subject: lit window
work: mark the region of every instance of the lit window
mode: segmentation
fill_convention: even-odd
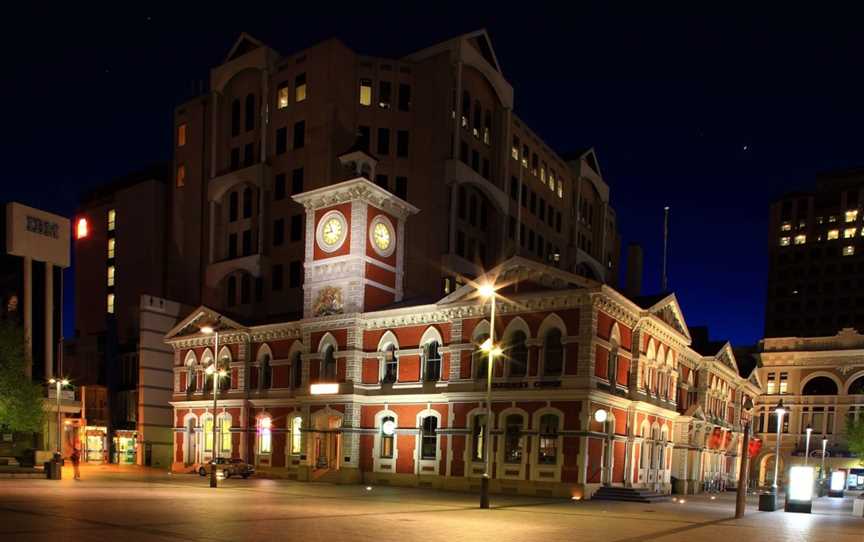
[[[833,215],[832,215],[828,217],[828,222],[831,223],[836,222],[836,219],[837,217]]]
[[[307,92],[306,77],[305,73],[296,76],[295,81],[295,101],[300,102],[304,101],[307,97]]]
[[[270,454],[272,446],[271,425],[272,422],[270,417],[264,417],[259,420],[259,424],[258,439],[259,437],[258,450],[259,454]]]
[[[558,180],[557,191],[558,197],[563,200],[563,181],[564,180],[560,179]]]
[[[291,454],[296,455],[300,454],[302,449],[301,444],[302,434],[301,430],[302,426],[302,418],[299,416],[295,416],[291,422]]]
[[[187,123],[183,123],[177,126],[177,147],[181,147],[185,146],[186,142],[187,130]]]
[[[550,189],[554,191],[556,181],[555,172],[551,170],[550,169],[548,177],[549,181],[549,185]]]
[[[849,210],[845,212],[845,221],[848,222],[853,222],[857,220],[858,212],[857,210]]]
[[[558,433],[559,420],[557,415],[551,414],[544,414],[540,420],[538,454],[538,463],[542,465],[557,465]]]
[[[794,243],[797,245],[802,245],[806,243],[806,235],[800,234],[802,235],[796,235],[794,238]]]
[[[519,140],[518,136],[513,138],[513,143],[511,149],[511,155],[514,160],[518,160],[519,158]]]
[[[176,180],[176,184],[177,188],[185,186],[185,182],[186,172],[185,165],[181,164],[177,166]]]
[[[545,185],[546,179],[546,163],[542,161],[540,169],[540,179]]]
[[[848,239],[854,237],[856,233],[856,228],[847,228],[845,229],[844,230],[844,238]]]
[[[108,231],[114,231],[116,224],[116,212],[113,208],[107,211],[107,227]]]
[[[819,215],[816,219],[817,224],[823,224],[824,222],[824,217],[820,216]]]
[[[779,394],[786,394],[788,389],[788,373],[782,372],[781,371],[780,375]]]
[[[220,426],[220,453],[230,456],[232,444],[231,440],[232,440],[230,431],[231,425],[231,419],[222,416]]]
[[[842,252],[843,256],[851,256],[855,254],[855,247],[850,245],[851,246],[847,246],[843,247],[843,251]]]
[[[767,387],[766,391],[768,395],[774,394],[776,390],[776,386],[775,373],[769,373],[767,383]]]
[[[806,222],[804,221],[800,221],[798,225],[798,228],[799,230],[807,228],[806,227]]]
[[[370,106],[372,98],[372,81],[369,79],[360,79],[359,103],[364,106]]]
[[[791,231],[791,223],[788,222],[784,222],[781,226],[781,231]]]
[[[827,239],[830,240],[835,240],[839,238],[839,230],[833,229],[835,230],[829,230],[827,235]]]
[[[89,233],[88,224],[87,219],[82,217],[78,219],[76,226],[76,239],[82,239],[87,237]],[[862,233],[864,233],[864,229],[862,229]]]
[[[485,461],[485,443],[484,443],[486,432],[485,415],[478,415],[474,417],[472,434],[473,432],[472,447],[472,461],[476,462]]]
[[[210,452],[213,448],[213,421],[212,417],[208,417],[210,418],[205,419],[203,431],[204,431],[204,446],[205,452]]]
[[[115,253],[116,243],[114,238],[109,238],[108,241],[107,256],[109,259],[115,257]]]
[[[284,109],[288,107],[289,99],[289,87],[287,83],[282,83],[279,87],[277,91],[277,109]]]
[[[107,300],[106,307],[107,313],[112,314],[114,314],[115,310],[115,294],[111,293],[110,292],[107,296]]]
[[[114,286],[115,282],[115,266],[112,265],[107,267],[107,286],[111,287]]]

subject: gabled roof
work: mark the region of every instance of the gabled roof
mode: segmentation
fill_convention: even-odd
[[[265,46],[263,43],[245,32],[241,32],[241,33],[237,40],[230,50],[224,61],[226,63],[239,57],[251,51]]]
[[[173,328],[167,332],[164,338],[167,340],[189,335],[195,335],[200,333],[200,328],[206,325],[214,326],[218,321],[218,327],[217,331],[241,331],[246,329],[246,327],[203,305],[193,311],[184,319]]]
[[[639,296],[631,299],[632,301],[645,310],[661,319],[691,341],[692,339],[684,318],[680,306],[674,293],[646,296]]]
[[[598,287],[601,283],[541,263],[518,256],[514,256],[495,267],[482,276],[476,278],[457,289],[437,302],[439,306],[475,298],[478,286],[488,282],[496,285],[499,293],[506,296],[513,285],[522,284],[531,287],[529,291],[546,290],[550,291]]]
[[[476,49],[486,62],[497,72],[501,73],[502,71],[491,43],[491,40],[485,28],[482,28],[475,31],[459,35],[420,50],[407,56],[408,59],[420,59],[432,56],[446,50],[451,49],[455,46],[464,41]]]

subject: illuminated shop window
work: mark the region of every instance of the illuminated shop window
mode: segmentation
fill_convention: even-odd
[[[113,208],[107,211],[107,227],[108,231],[114,231],[116,226],[116,212]]]
[[[797,245],[802,245],[806,243],[806,235],[800,234],[802,235],[796,235],[794,238],[794,243]]]
[[[177,126],[177,146],[182,147],[186,145],[187,133],[187,123],[183,123]]]
[[[277,90],[277,109],[284,109],[288,107],[289,99],[289,95],[290,91],[288,83],[282,83]]]
[[[115,266],[112,265],[107,267],[107,286],[111,287],[114,286],[115,282]]]
[[[111,293],[110,292],[107,296],[106,309],[108,314],[114,314],[115,310],[115,294]]]
[[[296,455],[301,454],[302,428],[302,418],[299,416],[295,416],[291,422],[291,454]]]
[[[259,454],[271,454],[272,442],[271,427],[272,421],[270,417],[264,417],[259,420],[258,435],[258,448]]]
[[[359,103],[364,106],[370,106],[372,99],[372,81],[369,79],[360,79],[359,96]]]
[[[204,430],[204,446],[205,452],[210,452],[213,448],[213,421],[212,417],[205,418],[203,432]]]
[[[856,232],[856,228],[846,228],[845,230],[844,228],[844,233],[843,237],[846,239],[852,238],[855,236]]]
[[[857,220],[858,212],[857,210],[849,210],[845,212],[845,220],[848,224],[848,222],[853,222]]]
[[[220,453],[230,456],[232,446],[232,442],[230,430],[231,426],[231,420],[227,417],[220,417]]]
[[[833,229],[835,230],[829,230],[827,235],[827,239],[830,240],[835,240],[839,238],[839,230]]]
[[[855,247],[850,245],[851,246],[847,246],[843,247],[843,251],[842,252],[843,256],[851,256],[855,254]]]
[[[780,246],[789,246],[790,244],[790,237],[786,236],[782,237],[780,237],[780,241],[779,242]]]
[[[781,231],[791,231],[791,223],[787,222],[783,222],[781,226]]]

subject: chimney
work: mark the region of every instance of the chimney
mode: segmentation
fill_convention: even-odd
[[[625,294],[631,297],[641,296],[643,272],[643,250],[640,244],[630,243],[627,249],[627,273]]]

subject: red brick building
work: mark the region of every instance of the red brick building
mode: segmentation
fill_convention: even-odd
[[[479,347],[491,335],[490,304],[477,296],[477,282],[470,282],[441,299],[428,302],[403,299],[406,230],[418,209],[363,177],[374,178],[376,161],[361,151],[341,156],[343,167],[365,175],[293,196],[305,209],[306,229],[302,320],[247,326],[201,306],[165,336],[174,353],[174,471],[194,472],[213,455],[213,381],[205,369],[214,363],[214,348],[218,340],[217,366],[228,372],[218,384],[216,454],[254,461],[258,470],[297,479],[428,486],[473,490],[484,472],[484,441],[492,437],[492,490],[530,494],[589,496],[603,484],[671,491],[675,475],[680,491],[698,491],[703,480],[717,476],[735,482],[743,399],[759,394],[754,384],[739,377],[728,344],[711,356],[696,352],[675,295],[633,301],[607,285],[520,256],[506,260],[479,279],[497,285],[494,337],[504,354],[494,360],[492,417],[487,430],[485,402],[487,354]],[[201,333],[203,326],[215,327],[217,335]]]

